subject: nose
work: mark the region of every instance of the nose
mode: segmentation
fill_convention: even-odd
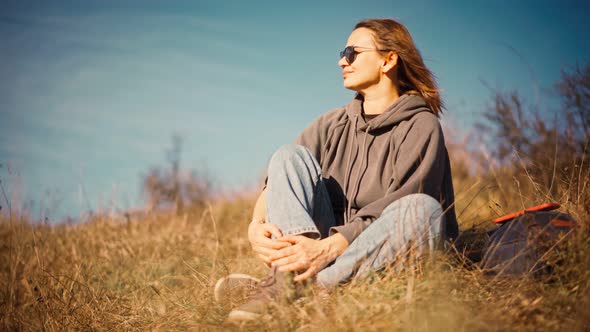
[[[338,62],[338,65],[342,68],[343,68],[349,65],[345,57],[343,55]]]

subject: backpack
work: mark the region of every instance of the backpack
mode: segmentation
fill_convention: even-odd
[[[574,230],[577,223],[571,215],[557,211],[541,211],[545,209],[553,209],[560,206],[554,203],[521,211],[517,213],[499,218],[494,221],[501,225],[492,232],[488,242],[483,249],[482,267],[487,274],[516,276],[529,274],[536,275],[551,273],[552,267],[547,261],[550,252],[559,247]]]

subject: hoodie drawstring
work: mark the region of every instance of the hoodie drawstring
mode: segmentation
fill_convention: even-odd
[[[357,172],[357,177],[355,181],[353,181],[353,187],[352,194],[347,207],[347,220],[349,221],[351,217],[352,204],[356,199],[360,187],[360,183],[361,177],[363,173],[368,166],[368,148],[366,144],[366,140],[371,127],[369,124],[364,134],[360,162],[361,163],[359,172]],[[365,169],[363,169],[363,162],[365,165]],[[365,157],[367,159],[365,162]],[[352,173],[352,169],[350,172]],[[356,130],[355,133],[356,136]]]
[[[352,133],[353,133],[347,160],[345,177],[344,182],[344,198],[346,205],[344,224],[347,224],[349,220],[349,212],[350,200],[348,200],[348,186],[350,178],[352,171],[350,163],[351,162],[353,145],[356,138],[356,132],[358,117],[358,115],[355,115],[355,119],[353,123],[353,128]]]
[[[359,172],[357,172],[357,178],[352,182],[353,186],[352,189],[351,196],[346,205],[345,224],[349,223],[351,216],[352,204],[356,199],[360,185],[361,176],[364,171],[363,166],[363,162],[366,169],[368,166],[368,148],[366,145],[366,140],[371,127],[372,126],[368,125],[363,138],[362,148],[360,161],[361,163]],[[348,198],[348,186],[350,178],[352,175],[352,168],[350,164],[352,156],[352,151],[354,143],[356,139],[356,135],[358,119],[358,113],[355,118],[353,129],[353,138],[350,149],[346,168],[347,172],[345,174],[345,199]],[[358,144],[357,146],[357,152],[358,150]],[[367,159],[365,162],[365,157]]]

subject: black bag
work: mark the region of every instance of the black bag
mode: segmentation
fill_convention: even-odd
[[[541,211],[537,212],[527,212],[515,218],[505,222],[490,235],[489,242],[485,248],[481,265],[486,273],[498,275],[521,275],[530,274],[537,275],[551,272],[551,265],[547,264],[546,259],[550,250],[553,250],[565,241],[564,237],[570,236],[576,225],[576,221],[568,214],[556,211]]]

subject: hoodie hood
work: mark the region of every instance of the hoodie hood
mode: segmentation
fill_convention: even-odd
[[[360,130],[369,132],[375,130],[393,126],[403,121],[411,118],[418,113],[425,112],[433,113],[428,107],[422,96],[411,94],[404,94],[397,99],[392,105],[388,107],[385,111],[369,121],[358,125],[357,130]],[[346,106],[346,114],[350,119],[354,119],[357,117],[361,117],[362,111],[362,105],[364,98],[358,93],[353,100]]]

